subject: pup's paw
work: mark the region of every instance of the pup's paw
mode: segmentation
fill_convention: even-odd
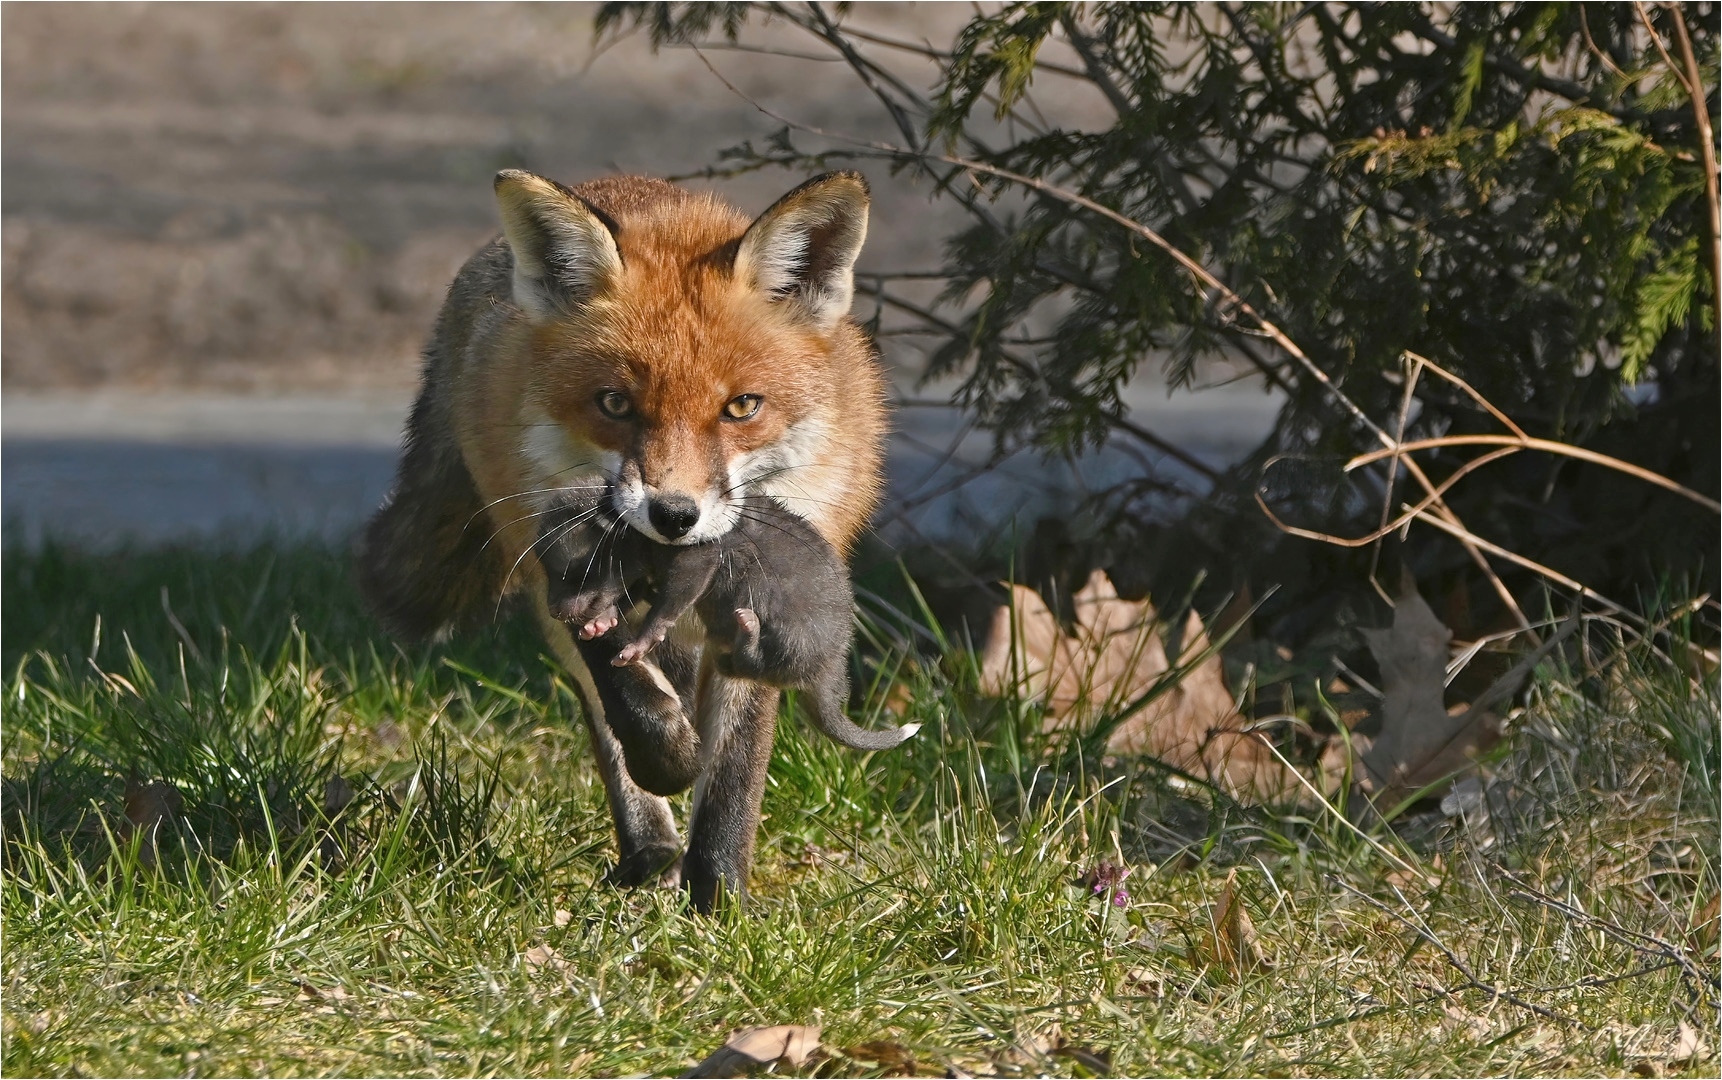
[[[607,611],[588,620],[580,627],[579,636],[584,640],[592,640],[608,632],[619,624],[619,614],[615,608],[611,607]]]
[[[736,608],[735,615],[739,639],[748,639],[757,637],[760,630],[760,621],[755,611],[750,608]]]
[[[623,667],[645,658],[663,639],[663,634],[645,634],[622,648],[612,662],[616,667]]]

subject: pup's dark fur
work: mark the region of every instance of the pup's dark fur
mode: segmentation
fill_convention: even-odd
[[[583,642],[611,641],[613,666],[627,670],[651,653],[690,606],[698,611],[717,670],[728,676],[809,693],[816,727],[839,744],[862,750],[888,750],[916,733],[918,724],[876,732],[858,727],[842,711],[848,694],[847,661],[852,639],[853,594],[846,571],[834,550],[811,526],[770,498],[752,499],[735,526],[717,542],[680,546],[657,545],[632,529],[593,523],[603,514],[601,500],[563,507],[546,515],[540,558],[547,570],[550,612],[574,626]],[[633,708],[614,714],[633,718],[628,730],[614,730],[636,782],[649,791],[680,777],[697,758],[697,739],[680,708],[652,708],[663,696],[624,681],[619,684]],[[656,599],[634,636],[617,629],[621,610],[631,607],[644,590]]]

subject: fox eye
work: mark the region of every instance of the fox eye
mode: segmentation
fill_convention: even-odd
[[[598,394],[595,400],[600,410],[607,416],[613,419],[624,419],[632,415],[634,411],[633,405],[626,394],[615,390],[608,390]]]
[[[763,396],[755,394],[743,394],[732,399],[724,406],[723,413],[726,419],[739,421],[752,419],[759,411],[763,402]]]

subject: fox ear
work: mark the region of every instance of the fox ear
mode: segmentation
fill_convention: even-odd
[[[603,291],[623,267],[615,236],[617,226],[605,215],[560,184],[529,172],[510,169],[497,173],[494,185],[505,235],[512,250],[514,262],[513,298],[532,320],[540,321],[568,311],[573,302]]]
[[[738,279],[778,300],[792,302],[821,329],[829,329],[848,314],[853,294],[853,268],[866,235],[870,197],[866,180],[857,172],[838,172],[817,177],[795,188],[755,220],[740,241],[734,268]]]

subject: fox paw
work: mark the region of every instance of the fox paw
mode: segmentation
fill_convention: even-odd
[[[681,883],[682,850],[679,845],[655,844],[622,859],[605,874],[605,883],[625,888],[637,888],[654,884],[664,888],[678,888]]]

